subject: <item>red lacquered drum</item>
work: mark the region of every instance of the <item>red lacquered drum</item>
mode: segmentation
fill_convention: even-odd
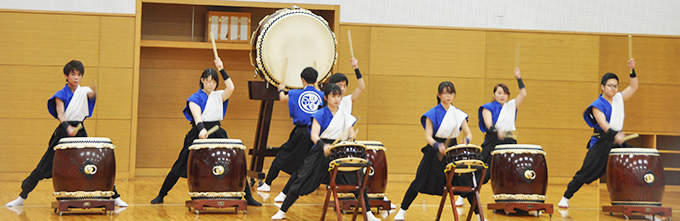
[[[315,14],[308,10],[295,7],[288,9],[281,9],[261,20],[258,27],[252,34],[251,41],[253,48],[250,55],[251,63],[260,75],[270,83],[276,86],[283,83],[290,89],[301,89],[305,87],[299,79],[302,70],[307,67],[314,67],[318,72],[317,82],[323,82],[330,74],[337,58],[336,41],[333,31],[324,18]]]
[[[546,198],[548,172],[545,159],[545,153],[540,145],[517,144],[509,144],[507,145],[497,145],[492,153],[493,156],[491,164],[491,183],[495,202],[500,203],[544,203]]]
[[[190,147],[190,153],[187,168],[189,195],[193,200],[202,199],[228,199],[235,198],[239,199],[244,195],[246,172],[246,164],[245,147],[240,139],[196,139]]]
[[[82,200],[103,199],[107,200],[114,194],[113,191],[116,169],[116,164],[114,152],[114,146],[109,138],[97,137],[76,137],[72,138],[62,138],[54,148],[55,154],[53,164],[53,183],[54,191],[53,195],[59,200]]]
[[[356,143],[363,144],[366,148],[366,159],[372,162],[372,169],[369,174],[370,178],[367,183],[369,198],[383,198],[386,190],[388,170],[385,152],[386,150],[382,143],[378,141],[356,141]],[[375,195],[377,196],[372,197],[371,194],[382,194],[382,197]]]
[[[658,151],[650,148],[613,148],[610,152],[607,167],[607,185],[612,205],[629,206],[661,206],[665,187],[664,171]]]

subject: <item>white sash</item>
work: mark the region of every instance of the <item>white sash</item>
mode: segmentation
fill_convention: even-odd
[[[219,91],[214,91],[209,94],[206,103],[206,105],[201,115],[202,120],[206,122],[215,121],[222,121],[224,117],[223,108],[222,93],[223,95],[224,90],[217,90]]]
[[[343,110],[339,109],[334,116],[326,129],[320,136],[320,138],[334,140],[340,138],[344,131],[346,131],[356,122],[356,118]],[[345,132],[345,136],[341,140],[346,140],[349,136],[349,132]]]
[[[348,96],[343,97],[338,107],[341,110],[343,110],[349,113],[353,112],[352,111],[353,106],[352,108],[353,103],[351,97],[351,95],[346,95]]]
[[[515,99],[512,99],[504,104],[499,114],[499,116],[496,122],[495,127],[498,131],[514,131],[517,129],[515,128],[516,110]]]
[[[623,94],[619,92],[613,97],[611,107],[612,105],[612,108],[610,120],[609,124],[610,128],[616,131],[621,131],[623,127],[624,123],[625,114],[624,107],[624,101],[622,95]]]
[[[90,87],[84,86],[78,86],[74,92],[72,97],[67,107],[64,112],[67,121],[82,121],[89,115],[89,111],[88,100],[87,94],[94,91]]]
[[[451,105],[446,112],[446,113],[436,134],[435,133],[435,137],[448,139],[450,135],[452,139],[460,135],[460,128],[463,122],[468,116],[467,114]],[[453,136],[452,134],[453,131]]]

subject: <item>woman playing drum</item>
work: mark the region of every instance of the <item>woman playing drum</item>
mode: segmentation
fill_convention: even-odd
[[[632,69],[630,76],[630,85],[623,92],[618,92],[619,84],[619,79],[614,73],[606,73],[602,78],[600,87],[603,93],[584,111],[584,118],[587,124],[595,130],[587,145],[588,150],[581,168],[574,176],[558,205],[560,208],[569,208],[569,200],[580,188],[585,183],[590,183],[599,178],[606,173],[606,168],[610,150],[615,146],[631,146],[624,142],[624,135],[622,131],[625,116],[624,105],[624,101],[632,97],[635,92],[638,88],[638,80],[634,69],[635,65],[635,61],[631,58],[627,63],[628,67]]]
[[[405,214],[413,200],[417,197],[418,193],[422,193],[442,196],[446,180],[444,171],[447,164],[443,157],[446,148],[457,144],[457,137],[462,129],[465,134],[465,140],[461,143],[468,144],[472,139],[472,135],[468,126],[467,121],[468,115],[451,104],[455,96],[456,92],[453,83],[446,81],[439,83],[437,99],[440,104],[427,111],[421,118],[421,123],[425,130],[425,139],[428,144],[420,150],[423,152],[423,157],[417,170],[416,177],[407,190],[401,204],[401,208],[395,216],[394,220],[404,220]],[[444,144],[448,139],[449,143]]]
[[[284,219],[288,210],[300,196],[309,194],[316,190],[321,183],[330,184],[330,174],[328,171],[328,166],[331,161],[329,157],[330,153],[330,144],[337,139],[345,139],[348,137],[340,137],[347,133],[349,138],[353,136],[353,126],[356,122],[356,118],[343,110],[339,110],[338,106],[342,99],[342,93],[340,87],[335,84],[330,84],[324,87],[324,97],[327,105],[312,115],[311,139],[315,144],[310,151],[304,161],[302,167],[295,171],[284,188],[284,192],[287,194],[279,211],[270,218],[276,220]],[[356,176],[354,172],[349,173],[340,173],[336,181],[339,184],[356,184]],[[369,220],[379,220],[372,214],[366,192],[364,192],[364,197],[367,208],[366,212]],[[353,192],[357,196],[358,190]]]
[[[215,126],[220,126],[226,112],[228,101],[234,90],[234,85],[232,80],[224,69],[221,59],[217,58],[214,60],[217,70],[210,68],[204,70],[199,81],[200,89],[187,99],[187,104],[183,111],[185,118],[191,122],[192,128],[187,134],[184,140],[184,145],[177,159],[162,185],[159,195],[150,202],[153,204],[163,203],[163,199],[176,183],[180,177],[187,178],[187,164],[190,152],[188,147],[192,145],[195,139],[218,138],[228,138],[225,130],[221,128],[208,136],[207,130]],[[251,195],[249,185],[245,185],[245,195],[248,205],[261,206],[261,204],[253,199]],[[222,76],[226,86],[225,90],[216,90],[218,86],[218,69]]]

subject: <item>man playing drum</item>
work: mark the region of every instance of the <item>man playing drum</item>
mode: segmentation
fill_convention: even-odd
[[[321,183],[330,184],[330,174],[328,171],[328,166],[331,161],[329,157],[330,153],[330,144],[337,139],[345,139],[348,137],[340,137],[347,133],[349,138],[353,136],[353,126],[356,122],[356,118],[338,107],[342,98],[342,93],[340,87],[334,84],[328,84],[324,90],[324,94],[327,105],[312,115],[311,140],[316,143],[309,152],[302,166],[296,171],[292,175],[288,182],[284,191],[288,194],[285,199],[279,211],[270,218],[273,220],[278,220],[285,219],[286,213],[299,197],[313,192],[318,188]],[[339,173],[337,180],[338,184],[356,184],[356,176],[354,172],[349,173]],[[368,197],[364,191],[364,197],[367,208],[365,212],[369,220],[380,220],[371,213]],[[358,190],[353,192],[357,196]]]
[[[357,100],[361,94],[366,88],[366,86],[358,65],[358,60],[355,58],[351,58],[350,63],[354,70],[357,78],[357,87],[351,95],[346,95],[346,91],[348,87],[348,79],[345,75],[341,73],[337,73],[333,75],[329,78],[329,83],[337,84],[341,88],[343,97],[340,103],[339,108],[347,112],[352,113],[353,107],[353,102]]]
[[[614,73],[606,73],[602,78],[600,86],[602,93],[584,112],[584,118],[587,124],[595,130],[587,145],[588,150],[581,168],[569,183],[565,192],[558,206],[562,208],[569,208],[569,199],[581,188],[584,183],[590,183],[596,180],[606,173],[607,162],[611,148],[615,146],[624,146],[631,147],[624,140],[624,135],[622,131],[625,115],[624,106],[624,102],[633,96],[638,87],[638,80],[634,68],[636,62],[632,58],[626,63],[632,71],[630,75],[630,85],[623,92],[618,92],[619,84],[619,79]]]
[[[461,143],[468,144],[472,139],[472,135],[467,123],[468,115],[459,109],[452,105],[456,92],[453,83],[447,81],[439,83],[437,98],[439,104],[426,112],[421,118],[421,123],[425,131],[425,138],[427,145],[421,149],[423,156],[416,173],[416,177],[407,190],[401,204],[401,208],[394,218],[396,220],[404,220],[406,212],[419,193],[442,196],[446,180],[445,170],[447,163],[443,158],[444,152],[447,147],[456,145],[458,136],[461,130],[465,133],[465,140]],[[478,213],[479,209],[478,207],[475,213]]]
[[[40,180],[48,178],[52,178],[53,163],[55,152],[54,148],[58,143],[61,138],[70,137],[87,137],[87,133],[82,123],[87,117],[91,117],[96,101],[96,85],[92,83],[92,88],[85,86],[80,86],[79,84],[84,74],[84,67],[81,61],[73,60],[65,65],[63,72],[67,82],[64,88],[56,92],[56,94],[48,100],[48,110],[51,115],[61,123],[55,130],[49,142],[48,148],[38,165],[22,183],[22,191],[19,197],[5,205],[7,207],[22,206],[28,195],[37,185]],[[115,201],[115,205],[121,207],[129,206],[120,197],[114,186],[114,194],[112,197]]]
[[[291,132],[288,141],[280,146],[276,156],[271,165],[263,185],[257,188],[258,191],[268,192],[273,181],[278,175],[281,170],[289,174],[293,174],[301,165],[309,150],[315,144],[310,140],[309,127],[312,114],[317,112],[318,108],[323,105],[323,92],[316,89],[315,84],[319,73],[313,68],[307,66],[300,74],[301,80],[305,86],[304,89],[294,89],[285,94],[285,85],[281,83],[278,87],[279,91],[279,99],[283,102],[287,102],[289,109],[289,114],[295,126]],[[285,195],[282,191],[275,201],[282,202]]]
[[[166,177],[159,192],[158,196],[151,201],[152,204],[164,203],[163,199],[176,183],[180,177],[187,178],[187,164],[190,152],[189,148],[195,139],[218,138],[227,138],[227,132],[220,127],[217,131],[208,136],[207,130],[215,126],[221,126],[221,122],[225,117],[228,101],[234,90],[234,84],[223,67],[223,62],[218,57],[214,60],[217,70],[207,67],[203,72],[199,80],[200,89],[187,99],[187,104],[183,111],[185,118],[191,122],[192,127],[185,137],[183,147],[178,157],[171,170]],[[261,206],[252,196],[249,186],[245,184],[245,197],[248,205]],[[218,70],[222,76],[226,86],[225,90],[216,90],[218,86]]]

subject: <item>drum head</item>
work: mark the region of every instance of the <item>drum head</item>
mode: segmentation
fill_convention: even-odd
[[[612,148],[610,151],[609,155],[655,155],[659,155],[659,153],[657,149],[651,148]]]
[[[337,59],[336,42],[334,34],[324,19],[308,10],[302,9],[281,9],[269,17],[261,24],[255,45],[256,52],[254,65],[262,76],[269,82],[277,86],[282,82],[290,89],[302,89],[304,85],[300,76],[303,69],[307,67],[314,67],[318,73],[317,82],[323,82],[328,76]]]
[[[54,147],[55,150],[59,149],[80,148],[110,148],[112,149],[116,147],[109,138],[103,137],[68,137],[60,139],[59,143]]]
[[[366,150],[373,150],[380,151],[380,150],[384,151],[386,150],[382,143],[379,141],[356,141],[356,143],[363,144],[366,148]]]
[[[446,153],[452,150],[458,149],[461,148],[474,148],[479,149],[480,152],[482,149],[481,147],[473,144],[461,144],[459,145],[453,146],[446,149],[445,152]]]
[[[236,148],[245,150],[246,148],[240,139],[218,139],[213,138],[209,139],[195,139],[192,144],[189,148],[190,150],[194,150],[208,148]]]

